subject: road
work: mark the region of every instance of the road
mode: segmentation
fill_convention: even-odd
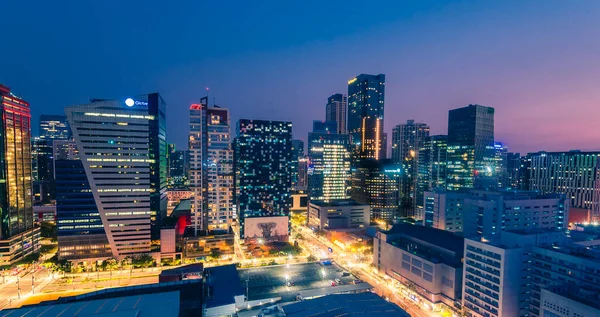
[[[299,244],[308,250],[312,251],[318,258],[330,258],[336,261],[340,265],[348,269],[359,278],[372,285],[376,294],[396,304],[415,317],[438,317],[439,315],[423,308],[410,299],[400,295],[400,290],[382,276],[370,270],[369,263],[359,261],[358,257],[352,257],[347,254],[339,247],[323,238],[317,236],[308,228],[301,226],[296,226],[292,229],[302,234],[303,239],[299,240]],[[329,253],[329,247],[333,251]]]

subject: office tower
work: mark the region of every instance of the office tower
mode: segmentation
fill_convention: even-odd
[[[30,110],[29,103],[13,94],[8,87],[0,85],[0,106],[2,125],[1,129],[2,139],[0,146],[0,214],[0,246],[0,265],[11,265],[23,257],[39,249],[39,242],[40,229],[34,226],[32,203],[32,179]]]
[[[182,150],[177,150],[175,144],[168,144],[168,153],[167,161],[168,167],[167,172],[168,184],[170,187],[174,187],[183,186],[185,183],[185,159],[186,151]]]
[[[56,200],[58,245],[59,245],[58,255],[59,259],[74,260],[82,259],[107,258],[113,255],[96,202],[84,167],[84,163],[80,160],[76,141],[62,141],[55,151],[56,158],[54,162],[56,173]]]
[[[593,210],[593,200],[595,188],[600,177],[600,152],[592,152],[570,151],[568,152],[541,152],[528,154],[529,165],[529,189],[543,193],[565,193],[570,200],[570,206],[574,208],[589,210]],[[592,216],[593,221],[600,221],[600,214],[594,213]]]
[[[53,139],[41,139],[38,137],[34,137],[31,142],[33,187],[34,202],[48,203],[55,198],[54,172],[53,161]]]
[[[448,128],[447,159],[447,181],[446,186],[448,190],[457,190],[461,188],[473,188],[474,180],[476,176],[493,176],[494,140],[494,108],[477,105],[468,105],[468,106],[449,111]]]
[[[427,138],[424,145],[419,152],[418,176],[416,202],[416,210],[419,211],[423,209],[424,205],[424,192],[433,190],[437,188],[445,188],[446,182],[447,147],[447,135],[435,135]]]
[[[235,141],[234,167],[235,173],[235,192],[238,210],[241,238],[245,238],[245,223],[248,218],[255,217],[270,217],[283,216],[288,217],[291,204],[291,198],[292,122],[240,119],[237,125],[237,137]],[[289,233],[289,228],[281,230],[286,230],[285,234]]]
[[[39,132],[39,139],[48,139],[55,140],[53,139],[67,140],[71,138],[71,131],[66,116],[62,115],[40,115]]]
[[[418,181],[419,153],[424,147],[430,131],[429,126],[423,123],[415,123],[414,120],[408,120],[406,124],[399,124],[393,129],[392,138],[392,159],[393,163],[401,165],[405,173],[401,179],[400,192],[400,197],[401,213],[403,217],[408,217],[413,216],[419,199],[417,193]]]
[[[114,257],[121,257],[151,252],[151,239],[158,238],[162,218],[166,216],[166,197],[167,151],[165,121],[166,104],[158,93],[153,93],[124,99],[108,100],[93,99],[91,103],[66,107],[65,111],[74,137],[82,166],[109,244]],[[67,216],[75,218],[71,225],[58,226],[58,232],[80,228],[78,222],[88,222],[91,217],[95,217],[94,207],[89,204],[89,212],[76,212]],[[58,220],[62,219],[68,214],[58,214]],[[80,183],[80,189],[86,191],[85,184]],[[80,247],[84,248],[85,241],[81,241]],[[79,168],[74,165],[73,169]]]
[[[520,153],[513,153],[509,152],[506,156],[506,167],[507,179],[506,183],[508,188],[516,190],[528,190],[529,188],[528,161],[526,156],[521,156]]]
[[[347,118],[347,96],[343,94],[334,94],[329,97],[326,107],[326,121],[335,121],[337,127],[336,132],[339,134],[347,134],[347,126],[346,122]]]
[[[292,140],[292,161],[291,165],[292,173],[292,187],[295,189],[300,189],[298,185],[299,183],[299,174],[300,164],[299,160],[304,157],[304,142],[301,140]]]
[[[461,301],[462,287],[464,244],[464,238],[458,236],[446,231],[407,224],[395,224],[390,231],[377,233],[373,241],[373,264],[380,273],[393,279],[405,285],[411,285],[410,289],[419,295],[423,303],[427,304],[429,308],[435,311],[440,311],[446,307],[456,307],[455,303]]]
[[[348,81],[348,119],[347,126],[354,157],[358,159],[375,159],[377,160],[386,158],[386,145],[384,133],[384,107],[385,85],[385,75],[381,74],[377,75],[372,75],[362,74]]]
[[[297,184],[295,188],[297,190],[306,190],[308,187],[308,176],[310,160],[309,160],[308,156],[303,156],[298,159],[298,180]]]
[[[190,131],[189,140],[190,162],[190,186],[194,193],[194,200],[192,209],[192,224],[196,236],[201,229],[201,231],[217,229],[228,229],[236,215],[233,199],[233,151],[230,144],[230,119],[229,110],[217,106],[209,107],[207,98],[203,97],[199,104],[193,104],[190,108]]]
[[[327,203],[337,200],[343,200],[349,198],[348,193],[348,183],[350,172],[350,154],[348,150],[348,140],[347,135],[336,133],[336,122],[332,121],[313,121],[313,130],[308,136],[308,148],[310,163],[310,169],[308,175],[308,191],[310,200],[319,200]]]
[[[508,166],[508,150],[506,146],[499,142],[494,142],[494,147],[495,155],[494,153],[493,175],[497,179],[498,183],[498,188],[505,189],[510,188],[509,183],[509,177],[507,168]]]
[[[360,163],[360,166],[352,169],[351,174],[351,198],[360,203],[371,205],[371,220],[382,220],[390,222],[401,218],[399,211],[399,189],[400,179],[403,172],[401,167],[372,160],[365,160]]]

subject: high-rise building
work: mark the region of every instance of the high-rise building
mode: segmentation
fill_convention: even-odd
[[[448,128],[447,157],[448,161],[447,166],[447,179],[446,186],[448,190],[457,190],[461,188],[473,188],[474,184],[474,178],[477,176],[493,176],[493,164],[495,155],[494,146],[494,108],[478,105],[468,105],[468,106],[449,111]]]
[[[427,138],[424,145],[419,152],[418,176],[416,202],[416,210],[422,210],[424,206],[424,192],[439,188],[445,188],[446,180],[447,148],[447,136],[443,135],[435,135]]]
[[[308,157],[309,156],[303,156],[298,159],[298,180],[295,189],[305,191],[308,187],[308,176],[310,161]]]
[[[27,255],[37,251],[39,247],[39,228],[34,227],[33,211],[32,182],[31,128],[30,123],[31,119],[29,103],[13,94],[8,87],[0,85],[0,106],[2,125],[0,130],[2,142],[0,144],[0,217],[0,247],[0,265],[11,265],[18,260]]]
[[[70,169],[82,171],[77,162],[81,162],[89,190],[84,182],[77,185],[81,191],[92,191],[95,208],[86,196],[88,206],[85,212],[68,211],[68,220],[66,214],[58,215],[58,228],[59,234],[82,228],[80,223],[89,223],[91,218],[99,216],[113,256],[118,258],[151,251],[151,239],[157,239],[162,219],[166,214],[166,199],[167,151],[165,121],[166,105],[158,92],[124,99],[110,100],[93,99],[91,103],[66,107],[65,111],[76,143],[80,161],[72,160]],[[85,236],[76,247],[85,248]],[[66,251],[64,244],[61,252]],[[61,222],[62,218],[68,222]]]
[[[593,210],[595,186],[600,179],[600,152],[592,152],[570,151],[568,152],[541,152],[528,154],[529,172],[529,189],[545,193],[564,193],[570,201],[570,207]],[[594,221],[600,221],[600,214],[592,214]]]
[[[493,176],[497,179],[498,183],[498,188],[505,189],[509,189],[509,177],[507,168],[508,166],[508,151],[507,147],[500,142],[494,142],[494,149],[495,153],[494,158],[493,172]]]
[[[167,159],[168,165],[168,185],[176,187],[184,185],[185,181],[185,159],[186,151],[182,150],[177,150],[175,144],[168,144],[168,155]]]
[[[299,186],[299,179],[300,159],[304,157],[304,142],[301,140],[292,140],[292,161],[291,165],[292,173],[292,188],[300,190]]]
[[[526,156],[521,156],[520,153],[513,153],[509,152],[506,156],[506,167],[507,177],[506,184],[508,188],[516,190],[528,190],[529,188],[528,161]]]
[[[403,217],[413,216],[417,205],[418,197],[417,193],[418,183],[419,151],[423,149],[429,136],[430,127],[423,123],[415,123],[414,120],[408,120],[406,124],[400,124],[395,127],[392,133],[392,159],[393,163],[401,165],[405,173],[401,179],[400,189],[400,203],[401,213]]]
[[[313,121],[313,131],[308,136],[308,147],[310,163],[310,168],[308,176],[309,187],[308,189],[310,200],[319,200],[327,203],[337,200],[343,200],[348,198],[348,184],[350,173],[350,154],[348,148],[348,140],[347,135],[336,133],[336,122],[332,121]]]
[[[33,186],[33,193],[35,202],[48,203],[55,198],[54,170],[53,161],[53,139],[41,139],[38,137],[34,137],[32,141],[32,164]]]
[[[343,94],[334,94],[329,97],[326,107],[326,121],[335,121],[337,128],[336,130],[338,134],[347,134],[347,126],[346,122],[347,118],[347,96]]]
[[[355,158],[360,159],[385,159],[387,147],[384,131],[384,107],[385,85],[385,74],[374,75],[361,74],[356,77],[348,81],[348,120],[347,125],[352,148]]]
[[[360,163],[360,166],[352,169],[351,174],[351,198],[356,201],[363,204],[367,204],[371,206],[371,220],[382,220],[390,222],[401,218],[399,211],[399,195],[398,191],[401,176],[403,172],[400,166],[391,164],[387,165],[374,160],[365,160]]]
[[[245,238],[245,225],[246,219],[253,217],[289,216],[291,201],[292,122],[240,119],[237,125],[237,137],[234,143],[235,192],[238,211],[238,218],[240,226],[240,237]]]
[[[39,139],[56,139],[67,140],[71,138],[71,131],[66,116],[62,115],[41,115],[39,125]]]
[[[190,131],[189,140],[190,162],[190,185],[194,192],[194,199],[192,215],[192,224],[197,235],[199,230],[227,229],[236,218],[236,211],[233,199],[234,178],[233,163],[233,152],[230,142],[230,121],[229,110],[217,106],[209,107],[207,98],[203,97],[200,104],[193,104],[190,108]]]

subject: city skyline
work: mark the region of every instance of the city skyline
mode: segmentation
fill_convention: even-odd
[[[577,6],[571,3],[513,2],[472,4],[467,3],[411,3],[382,5],[389,10],[361,6],[324,4],[316,8],[297,8],[295,4],[261,4],[234,12],[233,18],[245,17],[219,32],[231,44],[219,39],[210,22],[199,29],[185,19],[201,10],[215,12],[208,19],[222,20],[220,4],[183,4],[180,10],[164,10],[164,22],[149,22],[141,29],[129,15],[137,9],[134,4],[126,4],[118,13],[103,4],[82,4],[76,9],[90,11],[85,20],[77,16],[61,20],[61,6],[30,11],[20,3],[10,3],[7,8],[12,14],[1,21],[7,25],[7,40],[24,49],[8,51],[0,66],[3,70],[0,80],[17,94],[31,103],[35,128],[40,114],[62,114],[65,106],[82,103],[93,97],[122,96],[132,93],[159,92],[169,104],[171,115],[168,120],[169,139],[181,147],[186,144],[187,131],[178,128],[177,123],[185,120],[188,108],[206,88],[210,87],[209,98],[231,110],[233,123],[242,118],[294,121],[294,138],[306,140],[313,119],[325,119],[322,113],[326,98],[334,93],[345,92],[346,81],[361,73],[386,74],[387,87],[385,127],[388,134],[395,125],[410,119],[430,125],[432,134],[443,134],[447,127],[447,110],[475,103],[497,108],[496,135],[512,152],[561,151],[574,149],[594,150],[600,134],[594,127],[595,107],[600,95],[593,86],[595,74],[600,73],[600,65],[593,57],[600,47],[581,35],[581,29],[593,31],[600,3],[590,2]],[[365,11],[378,13],[378,19],[355,25],[334,25],[320,21],[333,7],[350,19]],[[142,52],[136,51],[153,31],[163,48]],[[203,37],[214,49],[200,54],[189,38]],[[310,16],[315,23],[299,28],[289,17],[293,13],[299,16]],[[358,44],[377,48],[369,54],[362,54]],[[66,33],[59,38],[36,31],[36,25],[53,34]],[[185,31],[172,37],[170,22]],[[33,25],[11,32],[23,21]],[[114,25],[103,21],[107,16],[114,19],[121,22]],[[158,4],[150,2],[145,10],[157,9]],[[87,54],[74,55],[65,53],[82,50]],[[272,23],[282,25],[276,30],[269,30]],[[105,45],[97,46],[97,39],[105,40]],[[239,32],[246,23],[250,28],[245,32]],[[576,105],[579,111],[565,111]],[[80,39],[65,43],[70,38]]]

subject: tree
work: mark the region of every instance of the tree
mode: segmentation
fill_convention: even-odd
[[[117,260],[113,258],[109,258],[109,259],[103,261],[101,266],[103,270],[113,271],[114,270],[119,266]]]
[[[131,268],[132,264],[132,258],[128,256],[121,260],[121,266],[123,269],[127,269]]]
[[[55,224],[48,222],[42,222],[40,226],[40,233],[41,237],[46,238],[56,239],[57,235],[56,224]]]
[[[143,254],[133,258],[132,263],[134,267],[138,267],[147,268],[153,265],[154,263],[154,259],[149,255],[147,254]]]
[[[210,253],[210,257],[214,259],[214,260],[218,260],[222,255],[222,253],[220,249],[211,249]]]
[[[308,262],[313,262],[317,261],[317,258],[313,255],[312,254],[308,256],[307,259]]]

